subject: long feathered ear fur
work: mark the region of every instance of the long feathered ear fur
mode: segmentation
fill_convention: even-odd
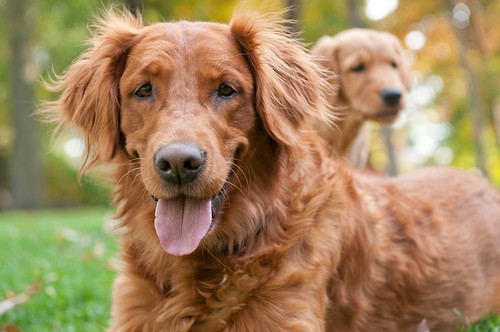
[[[257,111],[264,124],[266,130],[273,139],[289,150],[301,149],[301,137],[297,133],[297,129],[305,125],[310,126],[320,118],[324,121],[331,122],[332,113],[327,111],[328,105],[325,98],[325,92],[328,88],[325,71],[313,61],[303,45],[295,38],[289,37],[292,33],[286,30],[283,20],[273,18],[269,20],[250,13],[235,13],[230,24],[232,33],[240,45],[253,73],[255,81],[255,102]]]
[[[143,25],[141,17],[136,17],[127,11],[118,12],[111,9],[104,12],[101,18],[97,19],[92,36],[88,42],[89,48],[75,60],[62,76],[55,76],[47,86],[49,90],[62,93],[56,101],[45,103],[39,113],[58,125],[58,129],[62,127],[77,127],[82,131],[85,141],[85,156],[81,171],[96,163],[103,163],[112,159],[120,144],[119,113],[120,104],[118,86],[119,78],[123,71],[128,51],[134,37]]]

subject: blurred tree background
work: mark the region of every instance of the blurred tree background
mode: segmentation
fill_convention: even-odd
[[[406,47],[406,56],[412,67],[414,76],[410,103],[401,117],[390,129],[373,126],[374,131],[370,163],[375,170],[402,172],[427,165],[448,165],[484,173],[500,186],[500,22],[500,2],[495,0],[440,1],[356,0],[288,0],[248,1],[242,4],[234,0],[222,2],[215,0],[133,0],[123,1],[89,0],[0,0],[0,56],[0,209],[106,204],[110,201],[110,188],[97,178],[84,176],[79,185],[77,181],[81,143],[76,133],[66,133],[52,142],[52,127],[38,122],[30,115],[42,100],[52,100],[56,97],[44,89],[43,80],[49,80],[54,73],[59,74],[86,48],[85,41],[89,36],[88,26],[92,23],[91,17],[110,4],[126,5],[142,12],[146,22],[183,19],[228,22],[236,6],[264,11],[276,11],[292,5],[289,15],[297,20],[295,26],[309,45],[325,34],[333,35],[351,26],[362,26],[394,33]]]

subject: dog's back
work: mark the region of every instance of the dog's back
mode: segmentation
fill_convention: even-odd
[[[369,284],[365,285],[370,304],[369,314],[372,330],[414,331],[419,321],[426,319],[431,330],[445,330],[451,326],[459,327],[459,313],[471,321],[477,321],[487,312],[499,312],[500,306],[500,195],[485,178],[447,168],[421,170],[395,178],[377,180],[371,177],[368,182],[361,182],[361,195],[368,212],[369,223],[373,231],[375,256]],[[402,317],[398,324],[391,322],[390,317]]]

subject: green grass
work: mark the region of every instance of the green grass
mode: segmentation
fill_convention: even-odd
[[[458,332],[500,332],[500,317],[492,314],[484,317],[481,321],[474,325],[467,323],[466,322],[462,324],[464,326],[459,328]],[[463,318],[459,312],[456,312],[458,318],[461,322],[465,322]]]
[[[0,315],[0,332],[8,331],[39,332],[51,331],[72,332],[81,332],[104,331],[109,324],[109,319],[111,288],[115,273],[110,266],[117,256],[116,239],[104,231],[105,217],[111,213],[105,209],[43,211],[0,213],[0,303],[9,296],[24,293],[28,287],[35,289],[28,301]],[[490,315],[474,326],[464,323],[458,332],[500,332],[500,316]],[[458,312],[456,320],[465,321]]]
[[[111,261],[116,258],[116,239],[104,232],[105,209],[92,209],[88,210],[73,210],[0,213],[0,302],[4,301],[8,295],[18,295],[30,287],[35,289],[26,303],[17,306],[0,316],[0,331],[4,330],[13,331],[17,328],[22,331],[103,331],[109,324],[110,298],[112,282],[116,273],[110,268]]]

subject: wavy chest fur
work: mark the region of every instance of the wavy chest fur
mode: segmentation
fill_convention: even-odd
[[[323,218],[325,202],[330,197],[330,191],[322,189],[319,183],[325,180],[324,176],[333,176],[332,172],[324,173],[327,166],[321,163],[322,156],[318,154],[315,158],[306,158],[307,163],[290,164],[294,172],[284,172],[287,176],[276,196],[265,196],[258,188],[250,189],[243,195],[236,195],[230,199],[237,209],[228,208],[224,222],[232,227],[221,227],[221,233],[215,239],[220,242],[218,250],[203,248],[193,255],[181,257],[170,256],[161,249],[153,227],[154,205],[148,197],[139,198],[132,202],[133,192],[139,192],[143,190],[137,181],[133,184],[132,180],[122,180],[123,186],[118,188],[116,197],[120,206],[118,215],[122,214],[123,224],[126,231],[123,243],[130,244],[123,248],[124,260],[132,271],[125,271],[148,281],[155,295],[150,298],[148,305],[155,320],[162,323],[165,331],[209,331],[234,330],[241,331],[244,320],[262,316],[262,321],[254,323],[264,331],[270,326],[275,326],[277,318],[285,329],[292,329],[293,320],[290,312],[312,312],[300,306],[311,306],[310,298],[321,298],[312,311],[323,316],[327,307],[326,290],[328,281],[337,262],[334,253],[339,242],[333,229],[334,225]],[[246,228],[246,238],[235,241],[232,232]],[[310,172],[317,174],[317,178],[311,177]],[[268,318],[262,312],[271,312]],[[331,238],[319,234],[332,234]],[[315,320],[312,314],[310,320]],[[296,295],[290,296],[291,291]]]

